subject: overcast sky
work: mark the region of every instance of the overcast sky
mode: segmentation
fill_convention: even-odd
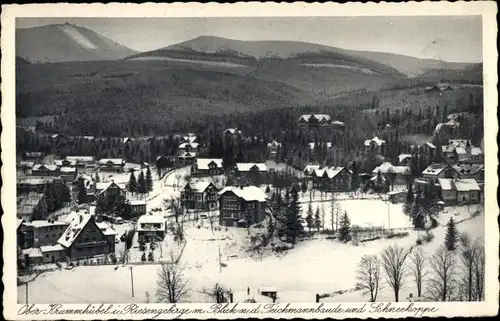
[[[239,40],[285,40],[311,42],[348,49],[389,52],[424,58],[439,59],[452,62],[482,62],[482,24],[480,16],[448,16],[378,17],[367,17],[255,18],[240,17],[236,18],[28,18],[16,19],[16,28],[23,28],[68,22],[91,29],[119,43],[138,51],[146,51],[160,48],[204,35],[210,35]]]

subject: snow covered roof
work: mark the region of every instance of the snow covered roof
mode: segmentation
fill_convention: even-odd
[[[312,142],[308,144],[311,150],[313,150],[315,148],[315,144],[316,143]],[[331,142],[326,142],[326,143],[327,148],[331,148],[332,144]],[[325,143],[321,143],[319,144],[324,145]]]
[[[129,203],[131,205],[137,206],[140,205],[146,205],[147,203],[146,201],[140,200],[130,200]]]
[[[333,178],[345,169],[347,168],[343,167],[329,167],[331,168],[326,167],[325,168],[319,169],[317,169],[313,172],[315,176],[320,177],[322,177],[326,174],[329,179]]]
[[[466,155],[466,149],[463,147],[456,147],[455,152],[456,150],[457,155]]]
[[[226,192],[230,192],[234,193],[237,197],[244,199],[246,201],[252,201],[265,202],[267,198],[267,195],[259,188],[255,186],[238,187],[230,186],[225,188],[219,192],[219,195],[222,195],[226,193]]]
[[[66,249],[60,244],[54,244],[56,245],[41,246],[40,249],[42,253],[48,252],[61,251]]]
[[[193,143],[197,140],[197,136],[193,134],[188,134],[187,136],[183,136],[182,139],[184,142]]]
[[[96,183],[96,190],[100,193],[104,192],[105,191],[110,187],[112,186],[116,186],[121,189],[124,190],[126,189],[125,184],[118,184],[113,181],[105,183]]]
[[[341,126],[345,126],[344,122],[343,122],[336,120],[331,123],[333,125]]]
[[[118,234],[107,224],[108,223],[102,222],[95,223],[101,231],[102,231],[104,235],[114,235]]]
[[[464,149],[469,141],[469,145],[470,144],[469,140],[463,139],[450,139],[449,141],[449,145],[452,145],[456,147],[463,147],[464,147]]]
[[[280,143],[275,140],[274,140],[266,145],[269,147],[275,146],[278,147],[276,146],[281,146],[281,143]]]
[[[22,161],[18,163],[19,168],[20,167],[33,168],[34,164],[34,162],[26,161]]]
[[[236,166],[238,171],[241,172],[246,172],[256,169],[261,172],[267,171],[267,167],[265,163],[237,163]]]
[[[76,173],[76,168],[74,167],[61,167],[60,170],[60,172],[67,173]]]
[[[165,218],[159,215],[143,215],[141,216],[140,216],[137,222],[138,224],[139,225],[144,223],[149,224],[165,224],[166,220]]]
[[[186,184],[186,188],[187,187],[189,186],[190,189],[196,192],[201,193],[205,191],[212,183],[212,185],[214,184],[210,181],[193,179]]]
[[[452,145],[443,145],[442,148],[442,152],[447,153],[452,153],[456,151],[456,147]]]
[[[482,155],[483,153],[481,148],[479,147],[472,147],[471,150],[471,155],[475,156]]]
[[[19,218],[18,217],[16,222],[17,224],[17,228],[19,228],[19,227],[23,222],[24,224],[24,220]]]
[[[412,155],[410,154],[400,154],[399,156],[398,154],[398,159],[399,163],[400,163],[406,159],[408,158],[412,158]]]
[[[439,178],[438,180],[439,184],[440,185],[442,190],[449,191],[453,190],[453,184],[452,179],[443,178]]]
[[[61,226],[68,225],[68,223],[59,221],[39,220],[35,220],[30,222],[25,222],[24,225],[29,226],[31,226],[35,228],[41,228],[51,226]]]
[[[304,169],[304,173],[311,173],[320,168],[320,165],[306,165],[306,167]]]
[[[364,146],[369,147],[373,141],[377,146],[380,146],[385,143],[385,139],[384,141],[376,136],[375,137],[369,140],[365,140]]]
[[[299,122],[301,120],[308,122],[309,122],[310,118],[313,116],[320,121],[329,121],[331,120],[331,116],[327,114],[304,114],[299,118]]]
[[[79,214],[74,216],[68,227],[57,242],[67,248],[71,246],[81,232],[91,219],[93,219],[91,215],[87,214]]]
[[[440,164],[434,163],[427,167],[422,173],[422,174],[426,175],[437,175],[450,166],[447,164]]]
[[[41,257],[43,256],[41,250],[38,248],[30,248],[26,249],[23,249],[22,251],[23,255],[28,255],[30,257]]]
[[[54,165],[38,164],[33,166],[33,170],[45,170],[43,169],[50,171],[56,171],[58,166]]]
[[[453,182],[457,191],[479,191],[481,190],[475,179],[458,179]]]
[[[192,142],[184,142],[179,145],[179,148],[186,148],[188,146],[193,148],[197,148],[199,145],[198,143]]]
[[[67,156],[64,158],[68,161],[85,162],[93,162],[95,161],[95,157],[93,156]]]
[[[192,158],[196,157],[196,153],[194,152],[184,152],[179,155],[179,158]]]
[[[213,162],[216,166],[218,168],[222,168],[223,166],[223,160],[221,159],[199,158],[196,160],[197,168],[199,169],[208,170],[209,168],[209,164]]]
[[[49,183],[53,181],[52,179],[42,178],[24,178],[19,181],[19,184],[32,185],[41,185]]]
[[[104,159],[100,159],[98,163],[100,164],[98,165],[106,165],[110,164],[115,165],[123,165],[125,162],[123,158],[102,158]]]
[[[225,132],[222,133],[226,134],[228,133],[231,134],[241,134],[241,130],[239,130],[236,128],[229,128],[223,131]]]
[[[67,165],[72,166],[76,165],[76,160],[72,160],[56,159],[58,160],[54,160],[54,164],[57,166],[63,166],[63,162],[70,163]]]
[[[384,162],[384,163],[377,167],[373,170],[373,173],[376,174],[380,171],[383,174],[388,174],[390,173],[404,175],[409,175],[410,173],[410,168],[407,166],[394,166],[389,162]]]

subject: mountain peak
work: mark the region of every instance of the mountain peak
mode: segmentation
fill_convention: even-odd
[[[32,63],[49,62],[83,61],[104,60],[113,60],[120,59],[137,52],[101,35],[87,28],[67,22],[62,24],[55,24],[16,30],[16,55]]]

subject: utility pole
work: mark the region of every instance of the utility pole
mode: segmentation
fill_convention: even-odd
[[[221,273],[222,264],[221,259],[220,244],[219,244],[218,248],[219,264],[219,272]]]
[[[131,281],[131,285],[132,297],[134,297],[134,291],[133,276],[133,269],[131,265],[129,268],[130,269]]]
[[[29,288],[28,286],[29,282],[27,282],[25,283],[26,287],[26,291],[25,296],[26,296],[25,301],[26,299],[26,304],[28,304],[28,294]]]
[[[387,202],[388,206],[388,227],[390,230],[390,202]]]

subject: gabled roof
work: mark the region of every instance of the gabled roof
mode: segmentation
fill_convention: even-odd
[[[306,165],[306,166],[303,171],[305,173],[312,173],[316,170],[320,168],[320,165]]]
[[[222,133],[226,134],[228,133],[231,134],[241,134],[241,130],[239,130],[236,128],[229,128],[223,131],[225,132]]]
[[[317,177],[325,177],[325,174],[327,178],[331,179],[338,175],[338,174],[344,170],[347,170],[347,168],[343,167],[329,167],[331,168],[326,167],[322,169],[318,169],[314,170],[313,175]]]
[[[281,143],[279,143],[275,140],[274,140],[266,145],[269,147],[276,146],[281,146]]]
[[[76,173],[76,168],[74,167],[61,167],[60,170],[60,172],[65,173]]]
[[[192,143],[193,143],[197,140],[197,136],[194,134],[188,134],[187,136],[183,136],[182,139],[183,142]]]
[[[57,166],[63,166],[63,163],[70,163],[67,165],[71,166],[75,166],[77,162],[76,160],[71,160],[61,159],[57,159],[59,160],[54,160],[54,164]]]
[[[383,174],[394,174],[409,175],[410,173],[410,168],[407,166],[394,166],[389,162],[384,162],[384,163],[374,169],[373,172],[375,174],[379,172],[379,171]]]
[[[438,164],[434,163],[427,167],[422,173],[422,174],[433,175],[437,175],[447,168],[452,168],[447,164]]]
[[[102,158],[104,159],[100,159],[98,163],[100,164],[98,165],[106,165],[110,164],[115,165],[123,165],[125,162],[123,158]]]
[[[198,169],[207,170],[209,169],[209,164],[214,163],[218,169],[223,167],[223,160],[218,158],[210,159],[212,158],[198,158],[196,161],[197,167]]]
[[[186,148],[188,146],[192,148],[196,148],[200,145],[198,143],[192,142],[184,142],[179,145],[179,148]]]
[[[450,139],[449,141],[449,145],[452,145],[456,147],[463,147],[465,148],[468,142],[470,142],[469,140],[463,139]]]
[[[81,232],[89,222],[91,219],[93,222],[93,217],[88,214],[79,214],[72,220],[66,230],[59,239],[57,242],[67,248],[71,246],[80,234]]]
[[[439,178],[438,181],[440,186],[442,190],[446,191],[450,191],[454,190],[453,181],[452,179],[444,178]]]
[[[111,235],[115,235],[117,234],[107,223],[103,222],[99,222],[97,223],[96,224],[99,229],[100,229],[103,234],[107,236]]]
[[[102,183],[96,183],[96,190],[97,190],[99,194],[105,192],[109,187],[114,186],[115,186],[121,189],[121,190],[125,190],[125,188],[126,188],[124,184],[118,184],[113,181],[112,182]]]
[[[203,193],[211,184],[214,188],[216,186],[210,181],[194,179],[192,179],[186,184],[185,189],[189,187],[192,191],[199,193]]]
[[[369,140],[365,140],[364,146],[369,147],[373,141],[377,146],[380,146],[385,143],[385,139],[384,141],[376,136]]]
[[[259,188],[255,186],[238,187],[230,186],[226,187],[219,192],[219,196],[220,196],[228,192],[232,192],[233,193],[238,197],[243,199],[246,201],[252,201],[265,202],[267,198],[267,195]]]
[[[54,165],[38,164],[33,166],[33,170],[43,170],[45,169],[49,171],[56,171],[58,166]]]
[[[196,157],[196,153],[194,152],[184,152],[179,155],[179,158],[192,158]]]
[[[458,155],[466,155],[467,153],[465,148],[463,147],[456,147],[456,149],[455,150]]]
[[[467,191],[479,191],[481,190],[475,179],[458,179],[453,181],[455,186],[456,190],[460,192]]]
[[[253,170],[255,167],[258,171],[262,172],[267,171],[267,167],[265,163],[237,163],[236,166],[238,171],[241,172],[247,172]]]
[[[321,146],[322,145],[326,144],[327,148],[331,148],[332,144],[331,142],[320,142]],[[312,142],[308,144],[311,150],[313,150],[315,147],[315,142]]]
[[[95,157],[93,156],[67,156],[64,158],[68,161],[85,162],[93,162],[95,161]]]
[[[427,146],[431,148],[431,149],[435,149],[436,147],[435,145],[429,142],[425,142],[425,143],[419,146],[420,147]]]
[[[299,121],[304,121],[309,122],[312,116],[313,116],[320,121],[329,121],[331,120],[331,116],[327,114],[303,114],[299,119]]]
[[[400,163],[405,160],[409,158],[412,158],[412,155],[410,154],[400,154],[399,156],[398,154],[398,159],[399,163]]]
[[[473,175],[480,171],[484,169],[484,165],[478,164],[457,164],[452,166],[454,170],[458,172],[460,174]]]
[[[471,155],[475,156],[482,155],[483,153],[482,149],[479,147],[472,147],[471,150]]]

